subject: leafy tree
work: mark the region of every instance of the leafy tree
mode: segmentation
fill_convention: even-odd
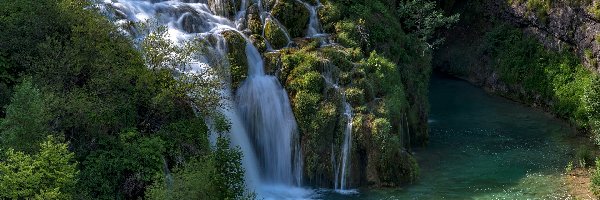
[[[166,87],[176,95],[183,97],[187,96],[198,110],[204,114],[214,114],[216,108],[224,106],[221,101],[220,89],[223,87],[222,80],[217,72],[221,66],[214,66],[210,67],[191,62],[199,60],[197,53],[207,47],[204,41],[196,40],[178,45],[168,40],[168,34],[165,26],[158,26],[154,28],[151,22],[147,22],[140,24],[141,28],[145,28],[149,32],[141,43],[141,50],[145,62],[147,66],[161,77],[168,79],[176,78]],[[164,73],[165,71],[170,73]]]
[[[242,153],[238,148],[230,148],[230,144],[229,140],[223,137],[219,137],[217,143],[216,149],[209,155],[192,159],[182,167],[177,169],[168,177],[162,176],[155,181],[153,185],[149,187],[146,197],[149,199],[230,199],[254,199],[255,195],[246,191],[244,179],[244,170],[241,165]]]
[[[50,122],[52,118],[46,102],[49,97],[45,95],[33,85],[31,79],[27,78],[19,85],[15,88],[15,92],[12,98],[12,103],[6,107],[7,117],[0,121],[0,136],[2,147],[8,147],[16,149],[18,151],[23,151],[27,153],[32,153],[37,149],[38,145],[45,137],[51,133]]]
[[[152,136],[142,136],[138,131],[130,130],[120,134],[119,138],[106,138],[101,141],[99,148],[91,153],[82,164],[82,173],[78,184],[81,186],[81,198],[117,199],[128,198],[135,198],[142,195],[144,191],[144,187],[151,182],[152,178],[158,173],[162,172],[164,160],[162,154],[165,152],[164,141],[158,137]]]
[[[410,33],[414,34],[424,42],[428,42],[429,47],[433,47],[442,43],[444,38],[435,38],[435,34],[437,30],[444,27],[448,28],[453,24],[457,22],[459,18],[459,14],[448,16],[444,16],[444,13],[436,7],[436,3],[434,1],[422,0],[405,0],[400,3],[398,11],[399,18],[400,18],[404,29]]]
[[[67,151],[67,143],[62,143],[58,141],[52,136],[48,136],[40,145],[40,150],[35,154],[31,155],[12,149],[8,149],[0,159],[0,198],[5,199],[71,199],[73,196],[74,188],[78,172],[74,158],[74,153]]]

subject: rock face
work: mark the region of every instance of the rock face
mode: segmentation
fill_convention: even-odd
[[[547,8],[537,8],[526,0],[517,1],[497,0],[486,1],[485,6],[487,11],[501,19],[507,21],[516,26],[521,28],[526,32],[536,37],[545,47],[557,50],[571,47],[575,49],[579,56],[587,66],[600,72],[598,64],[600,60],[600,16],[597,15],[594,8],[600,5],[600,0],[594,0],[587,3],[572,3],[560,1],[556,2],[552,1]]]

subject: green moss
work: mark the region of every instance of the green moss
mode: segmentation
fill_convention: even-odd
[[[359,47],[360,37],[359,39],[358,33],[356,30],[356,25],[354,22],[350,21],[346,20],[348,21],[342,21],[335,23],[335,30],[338,34],[336,36],[336,41],[341,44],[348,47]]]
[[[322,22],[322,27],[324,31],[324,32],[331,33],[335,32],[334,26],[337,22],[341,20],[342,14],[341,6],[338,6],[336,2],[329,1],[325,1],[321,3],[323,4],[323,6],[318,12],[320,22]]]
[[[250,39],[251,41],[258,50],[261,53],[265,53],[267,48],[266,47],[265,39],[260,35],[258,34],[254,34],[250,36]]]
[[[247,27],[251,32],[253,34],[262,34],[263,25],[262,24],[260,19],[260,15],[256,4],[254,4],[249,7],[247,13],[248,11],[247,19],[248,17],[247,23]]]
[[[584,52],[585,58],[590,65],[594,68],[596,68],[598,65],[598,63],[597,63],[593,53],[591,49],[588,49],[584,50]]]
[[[264,33],[265,31],[265,37],[270,44],[271,44],[272,48],[276,49],[280,49],[287,46],[288,42],[285,31],[283,27],[279,27],[275,22],[267,18]]]
[[[391,123],[385,118],[376,118],[376,119],[372,121],[372,126],[371,124],[372,129],[372,133],[376,139],[379,143],[384,141],[383,140],[390,134],[392,127]]]
[[[345,93],[348,101],[351,105],[358,106],[364,104],[365,100],[364,96],[364,92],[363,89],[356,88],[352,87],[345,89]]]
[[[526,8],[527,7],[528,11],[534,13],[541,21],[545,23],[547,20],[548,14],[551,8],[551,0],[508,0],[509,5],[510,4],[519,3],[525,3]]]
[[[300,3],[294,0],[279,0],[273,7],[271,11],[272,16],[279,20],[288,30],[291,37],[303,37],[307,28],[309,17],[309,13],[307,9]]]
[[[596,19],[600,19],[600,2],[596,1],[594,1],[588,8],[588,12],[590,12]]]
[[[352,51],[348,51],[352,49],[344,49],[332,47],[325,47],[321,49],[321,53],[322,53],[324,57],[331,61],[331,63],[344,72],[349,72],[353,70],[355,65],[354,63],[359,61],[359,60],[355,55],[354,56]]]
[[[246,79],[248,71],[248,65],[245,50],[246,46],[246,42],[244,38],[236,32],[232,31],[226,31],[222,33],[227,42],[228,52],[227,56],[230,66],[231,83],[233,88],[237,88],[241,83],[243,81]]]
[[[309,71],[311,72],[303,73],[303,74],[296,77],[290,81],[289,86],[292,89],[300,91],[300,90],[314,92],[319,94],[322,90],[324,85],[324,81],[320,73],[319,73],[315,71]]]

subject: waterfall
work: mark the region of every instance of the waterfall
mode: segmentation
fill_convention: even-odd
[[[352,190],[348,190],[347,179],[350,175],[350,170],[349,166],[350,160],[350,155],[352,140],[352,122],[353,118],[352,107],[347,101],[344,89],[339,87],[336,80],[332,80],[332,72],[327,69],[323,76],[325,81],[328,86],[332,87],[341,94],[342,98],[342,103],[344,107],[344,112],[343,114],[346,119],[346,125],[343,134],[343,138],[342,145],[340,149],[340,156],[338,159],[335,155],[334,147],[332,146],[331,156],[332,164],[334,171],[334,188],[337,192],[346,194],[347,193],[352,193],[356,192]]]
[[[177,43],[199,38],[209,41],[205,38],[216,39],[210,53],[199,56],[186,69],[185,73],[193,73],[206,67],[228,67],[226,56],[227,49],[225,38],[220,34],[224,31],[234,31],[242,36],[246,41],[245,51],[248,63],[248,77],[237,90],[235,96],[232,88],[224,88],[221,92],[223,104],[228,105],[228,109],[224,108],[218,110],[231,121],[230,137],[233,145],[241,148],[243,154],[242,163],[245,169],[245,180],[250,189],[256,191],[259,198],[276,199],[305,198],[312,195],[312,191],[300,188],[302,181],[302,158],[296,123],[289,101],[287,93],[274,76],[265,75],[263,61],[258,51],[244,34],[237,29],[243,24],[245,16],[247,4],[246,0],[242,0],[240,10],[236,12],[235,23],[222,16],[216,15],[214,11],[224,14],[224,1],[211,1],[216,5],[208,5],[207,1],[187,1],[123,0],[105,0],[101,6],[112,8],[118,14],[113,14],[115,23],[123,27],[131,22],[137,22],[155,19],[159,24],[167,27],[170,40]],[[144,37],[136,34],[136,30],[124,30],[135,38]]]
[[[238,108],[247,128],[249,134],[255,145],[255,151],[260,161],[259,165],[261,176],[266,183],[273,184],[298,185],[301,180],[301,176],[294,176],[300,169],[296,169],[297,165],[294,165],[293,158],[300,155],[293,150],[299,151],[295,145],[298,141],[295,119],[290,105],[287,93],[279,83],[276,77],[264,74],[264,69],[263,62],[256,48],[247,42],[246,49],[249,66],[249,76],[242,84],[237,91],[237,96]]]
[[[327,44],[326,38],[324,37],[328,36],[322,32],[322,30],[318,17],[317,9],[321,7],[322,5],[319,0],[316,0],[316,5],[311,5],[311,4],[301,0],[295,0],[298,2],[303,4],[309,12],[309,22],[306,35],[307,38],[320,38],[322,44]]]
[[[264,5],[262,0],[255,0],[256,4],[258,8],[259,15],[263,26],[262,36],[265,40],[266,45],[268,51],[274,51],[273,47],[271,46],[270,41],[268,41],[265,35],[265,31],[267,26],[269,22],[274,24],[281,30],[282,30],[287,41],[287,47],[289,47],[292,42],[291,37],[286,29],[277,19],[272,16],[271,15],[270,11],[267,10]]]
[[[352,112],[350,104],[344,100],[344,110],[345,108],[344,114],[347,120],[346,126],[344,132],[344,138],[341,151],[342,157],[342,162],[340,163],[340,167],[338,167],[338,171],[341,170],[341,176],[338,184],[338,180],[336,179],[336,185],[335,189],[343,191],[347,189],[347,177],[350,176],[350,172],[348,164],[349,164],[350,160],[349,158],[350,156],[352,137]]]

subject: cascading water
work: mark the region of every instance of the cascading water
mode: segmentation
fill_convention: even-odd
[[[348,190],[347,185],[347,179],[350,175],[350,171],[349,167],[351,146],[352,142],[352,124],[353,116],[352,109],[351,105],[347,102],[345,94],[344,89],[339,87],[336,81],[332,80],[332,72],[327,71],[323,77],[327,85],[334,88],[337,91],[341,93],[342,97],[342,103],[344,107],[344,113],[343,113],[346,118],[346,125],[343,133],[343,137],[342,145],[340,151],[340,156],[338,159],[335,155],[335,151],[332,145],[332,153],[331,155],[332,165],[334,169],[334,188],[337,192],[342,193],[353,193],[356,191]]]
[[[255,144],[255,151],[260,161],[260,173],[264,182],[271,184],[298,185],[301,181],[301,176],[293,176],[299,171],[294,164],[294,158],[300,157],[299,150],[294,151],[297,140],[296,122],[291,109],[286,91],[282,87],[274,76],[265,75],[263,69],[263,62],[257,50],[249,42],[246,46],[246,53],[248,58],[249,68],[249,76],[240,87],[237,91],[237,96],[238,108],[245,122],[247,129]]]
[[[288,47],[292,42],[291,38],[288,32],[285,28],[276,18],[272,17],[270,11],[266,9],[264,5],[262,0],[255,0],[258,10],[261,22],[263,26],[263,30],[262,35],[263,38],[266,38],[265,33],[265,31],[267,28],[268,23],[272,23],[276,25],[284,34],[286,38]],[[267,45],[267,50],[272,51],[274,50],[269,41],[265,39],[266,47]]]
[[[159,24],[167,27],[170,40],[176,43],[193,39],[210,37],[216,40],[211,49],[214,53],[199,56],[194,64],[190,64],[185,73],[194,73],[204,67],[224,67],[227,63],[216,64],[212,61],[226,61],[226,41],[220,33],[224,31],[233,31],[244,37],[246,41],[246,53],[248,64],[248,77],[237,90],[234,99],[232,88],[226,88],[220,93],[225,97],[222,101],[231,108],[219,110],[232,122],[230,137],[233,145],[239,146],[244,154],[242,163],[246,170],[245,176],[247,185],[258,193],[259,198],[275,199],[305,198],[311,195],[310,191],[299,188],[302,182],[302,159],[295,119],[292,112],[287,93],[274,76],[265,75],[262,57],[246,36],[235,28],[243,25],[247,4],[246,0],[242,0],[240,9],[234,17],[235,23],[226,18],[213,14],[218,13],[225,14],[223,1],[216,1],[215,5],[209,6],[204,0],[199,3],[184,3],[191,1],[119,0],[105,0],[103,6],[114,9],[113,20],[123,27],[130,22],[145,21],[149,19],[155,19]],[[143,37],[134,31],[128,31],[136,38]]]
[[[350,161],[350,156],[352,133],[352,112],[350,104],[346,102],[344,97],[344,114],[347,121],[346,126],[344,132],[344,138],[341,150],[342,160],[340,164],[336,170],[336,175],[341,171],[340,178],[336,178],[335,185],[335,189],[339,191],[343,191],[347,190],[347,178],[350,174],[349,166],[348,165]]]
[[[311,38],[321,38],[321,43],[323,44],[327,44],[326,38],[325,38],[327,35],[323,33],[318,17],[317,9],[321,7],[322,5],[319,0],[316,0],[316,5],[312,5],[309,3],[305,2],[301,0],[295,0],[298,2],[303,4],[309,12],[309,22],[306,37]]]

